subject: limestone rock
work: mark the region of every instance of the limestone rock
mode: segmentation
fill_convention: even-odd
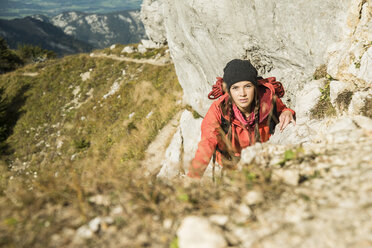
[[[156,137],[146,150],[145,154],[145,158],[142,162],[142,166],[146,169],[146,174],[151,174],[153,175],[158,174],[165,162],[167,165],[174,163],[174,154],[177,149],[181,149],[180,143],[173,145],[172,148],[169,148],[169,143],[174,137],[172,136],[177,136],[177,132],[179,124],[179,120],[181,116],[182,112],[178,112],[166,126],[161,129]],[[167,159],[165,159],[165,154],[168,153],[168,159],[170,159],[169,163],[166,163]],[[168,147],[169,151],[167,152]]]
[[[141,19],[145,27],[147,36],[151,38],[150,39],[156,43],[158,43],[162,44],[166,43],[166,34],[164,24],[164,18],[162,8],[162,1],[158,0],[144,0],[141,6]]]
[[[291,123],[282,131],[280,131],[280,127],[279,124],[276,126],[274,134],[270,137],[269,142],[272,144],[290,145],[290,144],[294,145],[295,144],[300,144],[311,141],[311,135],[313,135],[316,131],[312,128],[309,125],[309,123],[303,122],[304,123],[299,123],[295,125]]]
[[[257,143],[253,146],[250,146],[242,150],[241,154],[241,158],[239,164],[250,164],[256,160],[258,154],[262,149],[262,145],[261,143]]]
[[[371,1],[357,0],[326,1],[318,0],[305,2],[285,0],[280,2],[271,0],[255,1],[231,1],[227,0],[215,1],[191,1],[145,0],[142,5],[141,15],[149,38],[157,44],[167,42],[177,75],[184,92],[184,102],[204,116],[212,102],[206,97],[218,76],[223,76],[223,69],[227,62],[234,58],[249,59],[257,68],[261,77],[274,76],[283,83],[286,92],[283,101],[297,112],[297,127],[290,127],[281,134],[277,132],[271,139],[273,143],[288,144],[293,143],[297,144],[324,139],[326,122],[309,124],[309,111],[315,106],[321,93],[319,89],[323,86],[323,80],[311,80],[316,67],[325,64],[328,73],[336,80],[347,84],[367,87],[370,81],[369,65],[371,49]],[[193,125],[182,124],[181,132],[184,142],[183,157],[185,172],[195,153],[197,142],[200,136],[200,123]],[[348,113],[361,114],[361,101],[357,94],[348,109]],[[342,91],[338,87],[332,87],[332,102]],[[317,128],[322,128],[320,133]],[[211,171],[209,166],[207,172]]]
[[[334,120],[329,124],[328,129],[325,136],[328,143],[341,143],[354,141],[358,139],[362,134],[362,132],[356,125],[352,118],[344,116]]]
[[[138,51],[139,52],[143,54],[144,53],[146,53],[147,49],[146,48],[143,44],[139,44],[137,49]]]
[[[213,226],[211,224],[206,218],[194,216],[188,216],[182,221],[181,225],[177,231],[178,240],[178,244],[180,248],[223,248],[227,247],[227,243],[222,234],[220,230]]]
[[[249,58],[263,76],[276,76],[284,85],[287,91],[286,95],[292,98],[292,104],[296,102],[295,96],[297,92],[313,73],[316,67],[326,62],[324,55],[328,46],[340,40],[347,20],[348,0],[344,0],[336,2],[319,0],[302,2],[284,0],[279,2],[270,0],[256,1],[231,1],[227,0],[215,1],[178,1],[164,0],[160,1],[148,0],[142,4],[142,14],[148,36],[155,42],[167,40],[179,80],[184,92],[184,100],[203,116],[212,102],[206,97],[211,88],[216,76],[222,76],[223,68],[228,61],[234,58]]]
[[[307,118],[310,114],[310,110],[314,108],[314,107],[317,103],[321,94],[320,90],[324,85],[324,81],[322,80],[314,80],[307,83],[306,84],[300,92],[298,92],[298,96],[296,102],[296,106],[295,110],[297,115],[297,118]]]
[[[371,68],[372,62],[372,47],[370,47],[363,55],[360,62],[360,66],[356,76],[366,81],[367,83],[372,84],[372,72]],[[372,24],[371,23],[370,28],[372,28]]]
[[[209,218],[209,219],[211,222],[220,226],[224,226],[227,223],[229,219],[227,215],[211,215]]]
[[[147,49],[152,49],[159,48],[160,46],[160,45],[155,43],[154,41],[150,40],[141,40],[142,45]]]
[[[193,115],[190,111],[185,110],[182,114],[180,121],[180,128],[183,141],[183,166],[186,173],[188,172],[188,168],[190,164],[192,159],[194,158],[197,147],[199,142],[201,138],[201,126],[202,118],[199,118],[195,119]]]
[[[262,202],[263,202],[264,198],[262,192],[263,191],[257,190],[251,190],[253,191],[249,191],[244,197],[244,202],[249,205],[253,205],[258,204]]]
[[[360,115],[358,116],[354,116],[353,119],[358,126],[364,130],[369,131],[367,132],[372,132],[372,119],[364,116],[360,116]]]
[[[181,156],[182,141],[181,132],[179,127],[177,131],[174,135],[165,153],[165,158],[162,164],[161,170],[157,176],[160,178],[164,178],[171,179],[179,175],[181,172],[180,164]]]
[[[348,110],[348,113],[351,115],[357,115],[361,114],[363,108],[365,107],[367,100],[372,101],[372,90],[368,90],[370,91],[359,91],[354,93],[351,100]]]
[[[356,0],[355,1],[351,1],[347,12],[347,21],[339,42],[335,43],[328,47],[327,55],[328,59],[328,67],[327,72],[334,78],[345,81],[360,79],[369,84],[372,82],[372,76],[370,68],[371,60],[371,47],[372,36],[370,31],[372,27],[372,18],[371,14],[372,4],[370,1]]]
[[[299,172],[298,170],[292,169],[275,169],[273,172],[272,176],[272,180],[277,181],[281,180],[285,183],[289,185],[296,186],[298,185],[300,177]]]
[[[253,213],[249,206],[246,206],[248,205],[241,203],[243,204],[240,204],[235,212],[233,213],[232,218],[235,223],[239,224],[243,224],[247,222],[252,215]]]
[[[121,52],[122,53],[126,53],[130,54],[134,52],[134,50],[132,46],[126,46],[126,48],[125,46]]]

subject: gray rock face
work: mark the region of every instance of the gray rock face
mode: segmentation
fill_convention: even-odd
[[[368,104],[372,96],[370,88],[371,82],[371,54],[372,36],[370,31],[372,24],[372,1],[356,0],[324,1],[318,0],[310,1],[238,0],[234,1],[224,0],[216,1],[144,0],[141,13],[148,37],[158,44],[167,41],[176,70],[177,75],[184,92],[184,102],[204,116],[212,102],[207,97],[216,76],[222,76],[225,64],[231,59],[240,58],[251,60],[263,77],[274,76],[283,83],[286,93],[283,101],[297,112],[297,126],[288,126],[283,133],[276,131],[269,142],[282,145],[312,143],[327,138],[325,134],[331,121],[327,120],[321,122],[310,120],[309,113],[319,100],[326,83],[330,80],[330,99],[339,114],[358,115],[368,111]],[[200,134],[189,125],[189,120],[185,119],[180,122],[182,135],[189,138],[190,144],[184,138],[183,157],[183,166],[187,172],[188,164],[194,156]],[[328,76],[318,80],[313,80],[314,71],[321,65],[326,65]],[[261,147],[251,148],[259,154]],[[201,130],[195,123],[195,129]],[[259,157],[246,155],[254,159]],[[342,140],[337,137],[335,141]]]
[[[158,177],[167,179],[171,179],[179,175],[183,174],[188,173],[188,167],[192,160],[197,148],[197,145],[200,140],[201,133],[200,129],[202,118],[195,119],[190,111],[185,110],[181,115],[180,124],[170,143],[170,144],[165,153],[165,157],[162,163],[161,169],[159,173],[158,172]],[[184,162],[181,164],[180,162]]]
[[[148,37],[151,37],[152,41],[157,42],[155,43],[165,44],[166,42],[165,27],[163,22],[164,20],[163,12],[162,7],[163,6],[162,1],[154,0],[144,0],[141,7],[141,18],[146,28],[146,33]]]
[[[347,18],[349,0],[336,1],[313,1],[301,2],[289,0],[279,2],[270,0],[256,1],[230,1],[226,0],[216,1],[188,1],[152,0],[143,2],[142,15],[147,16],[154,11],[155,6],[159,6],[158,13],[163,13],[163,19],[156,17],[159,21],[149,24],[144,21],[147,32],[151,39],[159,40],[158,36],[164,36],[164,31],[167,40],[180,82],[184,90],[185,101],[200,113],[204,115],[211,103],[206,97],[216,76],[222,76],[224,65],[233,58],[246,58],[251,60],[259,70],[260,74],[264,76],[275,76],[284,83],[287,93],[287,97],[294,101],[294,95],[301,86],[312,74],[317,66],[326,62],[324,55],[328,46],[340,40]],[[148,9],[152,11],[146,13]]]
[[[332,44],[328,49],[328,68],[327,72],[334,78],[345,81],[362,81],[359,83],[366,83],[370,85],[372,82],[371,64],[372,58],[372,51],[371,47],[372,35],[371,31],[372,27],[372,0],[365,1],[357,0],[355,1],[349,1],[349,7],[347,21],[339,42]]]

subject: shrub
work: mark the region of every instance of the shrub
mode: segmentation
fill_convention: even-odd
[[[82,138],[74,141],[74,145],[77,150],[82,150],[90,147],[90,141],[89,141],[84,138]]]
[[[56,58],[56,56],[55,52],[44,49],[38,46],[35,46],[27,44],[22,44],[24,45],[18,45],[18,47],[17,52],[20,57],[25,63],[36,62],[41,62],[46,60],[47,59]]]
[[[5,40],[1,37],[0,38],[0,74],[3,73],[9,72],[14,70],[23,64],[21,58],[16,55],[12,50],[10,50]]]

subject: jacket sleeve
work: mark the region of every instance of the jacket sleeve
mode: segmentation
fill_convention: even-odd
[[[207,113],[202,122],[201,129],[201,139],[198,146],[194,159],[193,159],[189,168],[188,176],[194,178],[201,178],[204,173],[215,150],[218,142],[219,131],[221,119],[221,113],[218,106],[216,102],[214,102],[209,109]]]
[[[295,120],[296,115],[295,111],[289,108],[283,103],[279,97],[276,97],[276,105],[278,116],[278,118],[283,111],[287,111],[287,110],[291,112]]]

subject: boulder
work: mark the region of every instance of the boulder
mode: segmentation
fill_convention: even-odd
[[[146,47],[142,44],[139,44],[137,49],[138,51],[138,52],[142,53],[146,53],[147,51]]]
[[[372,72],[371,68],[372,62],[372,47],[370,47],[363,55],[360,62],[360,66],[358,72],[356,72],[356,76],[361,79],[362,79],[369,84],[372,84]],[[372,29],[372,25],[370,25],[371,30]]]
[[[276,181],[282,181],[286,184],[293,186],[297,186],[299,182],[300,178],[300,175],[298,170],[294,169],[274,169],[271,176],[271,180]]]
[[[327,72],[334,78],[344,81],[348,81],[357,79],[369,84],[372,82],[372,77],[371,70],[369,69],[371,62],[371,47],[372,35],[370,31],[372,28],[372,18],[371,14],[372,5],[371,1],[356,0],[354,1],[350,1],[347,13],[347,20],[344,26],[343,31],[340,35],[340,41],[335,43],[328,47],[327,52],[328,67]]]
[[[166,35],[164,23],[164,17],[162,9],[162,1],[156,0],[144,0],[141,6],[141,19],[145,27],[147,36],[151,38],[151,40],[155,42],[156,43],[165,44],[166,42]]]
[[[299,92],[298,92],[295,109],[297,118],[299,119],[303,118],[307,119],[309,117],[311,109],[313,109],[317,103],[321,94],[321,93],[320,89],[324,87],[324,80],[314,80],[305,84],[301,91]]]
[[[174,178],[180,174],[182,169],[180,166],[181,157],[182,141],[181,132],[179,127],[177,131],[174,135],[165,153],[165,157],[163,163],[162,161],[162,166],[159,173],[158,173],[157,177],[162,178],[170,179]]]
[[[160,45],[151,40],[141,40],[142,45],[147,49],[152,49],[159,48],[160,46]]]
[[[203,217],[193,216],[187,216],[182,222],[177,232],[178,240],[178,246],[181,248],[223,248],[227,247],[227,243],[223,236],[222,232],[211,224],[207,219]]]
[[[351,115],[358,115],[362,113],[363,108],[365,108],[367,101],[372,101],[372,90],[368,90],[370,91],[359,91],[354,93],[351,100],[348,110],[348,113]]]
[[[134,50],[132,46],[126,46],[126,48],[125,46],[121,52],[122,53],[126,53],[130,54],[134,52]]]
[[[317,132],[311,126],[308,122],[301,122],[303,123],[298,123],[295,125],[291,123],[282,131],[280,131],[279,125],[276,126],[274,134],[270,137],[269,142],[269,143],[274,144],[288,145],[301,144],[307,142],[312,141],[312,136]]]
[[[201,137],[201,126],[202,118],[194,118],[193,114],[189,110],[185,110],[182,115],[180,121],[180,128],[183,141],[183,157],[182,159],[183,163],[183,167],[186,173],[188,172],[188,168],[191,162],[195,155],[197,148],[199,142]]]
[[[246,204],[251,205],[259,204],[260,203],[264,201],[264,199],[262,191],[255,189],[257,190],[252,190],[248,192],[247,193],[244,197],[243,200]]]

